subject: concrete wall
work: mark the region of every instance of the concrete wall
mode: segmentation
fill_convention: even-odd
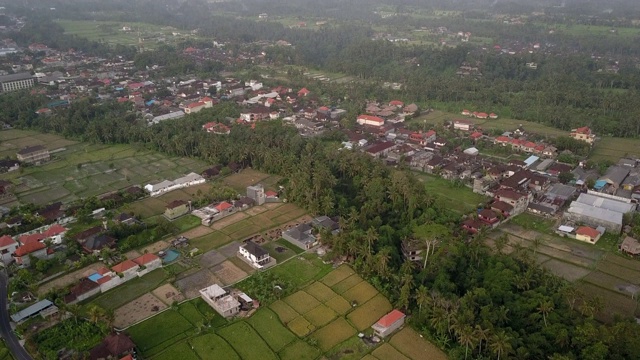
[[[622,225],[615,223],[593,218],[588,216],[573,213],[565,212],[564,217],[566,219],[573,222],[585,224],[595,228],[599,226],[603,226],[607,230],[615,233],[619,235],[622,229]]]
[[[101,292],[105,292],[119,285],[123,282],[121,278],[119,276],[115,275],[116,276],[113,276],[111,280],[107,282],[100,285],[100,290]]]
[[[147,264],[145,264],[145,269],[138,269],[137,274],[140,278],[141,277],[154,270],[162,266],[162,262],[161,259],[157,259]]]

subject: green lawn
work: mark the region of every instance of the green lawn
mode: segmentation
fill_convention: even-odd
[[[188,230],[192,229],[201,225],[201,219],[195,216],[189,214],[181,217],[172,222],[178,228],[179,232],[184,232]]]
[[[240,321],[219,330],[218,334],[228,342],[243,359],[256,359],[267,360],[272,359],[276,360],[277,356],[269,347],[253,328],[247,323],[243,321]]]
[[[287,329],[280,321],[278,317],[274,312],[267,308],[263,308],[258,311],[247,320],[247,321],[266,342],[275,353],[281,350],[288,344],[292,342],[296,339],[296,336]]]
[[[195,248],[197,248],[203,252],[206,252],[213,249],[220,247],[232,241],[232,238],[225,234],[219,231],[213,231],[213,232],[201,237],[190,240],[191,245]]]
[[[240,359],[240,358],[234,349],[222,338],[215,334],[206,334],[190,340],[193,349],[202,360],[231,360]]]
[[[127,331],[138,348],[144,353],[154,347],[166,342],[166,348],[183,338],[179,336],[183,334],[187,331],[193,328],[192,324],[177,311],[173,310],[167,310],[161,314],[127,329]],[[176,340],[172,342],[169,340]]]
[[[205,319],[201,313],[197,309],[193,302],[186,302],[178,306],[178,312],[193,325],[196,326],[200,323],[203,323]]]
[[[439,177],[417,172],[416,175],[424,183],[428,193],[437,198],[439,198],[446,202],[448,207],[456,211],[464,214],[472,211],[477,208],[478,205],[486,202],[487,198],[479,194],[474,193],[471,189],[465,186],[456,186],[453,182]]]
[[[167,273],[162,269],[157,269],[141,277],[136,278],[114,288],[92,300],[89,304],[94,304],[106,309],[115,309],[135,299],[156,288],[167,279]]]
[[[169,348],[163,352],[152,357],[153,360],[172,360],[176,359],[185,360],[200,360],[200,357],[193,351],[191,347],[188,343],[183,341],[176,345]]]
[[[288,281],[293,284],[294,287],[298,287],[313,280],[318,279],[331,271],[331,266],[323,264],[321,259],[320,259],[314,254],[306,254],[292,259],[281,265],[277,266],[271,270],[282,279]]]
[[[303,341],[297,340],[296,342],[288,346],[279,353],[280,358],[283,360],[311,360],[315,359],[320,355],[320,351],[318,348],[314,347]]]
[[[623,157],[640,157],[640,139],[605,137],[603,137],[597,140],[590,155],[590,159],[598,161],[601,160],[608,160],[616,162]]]

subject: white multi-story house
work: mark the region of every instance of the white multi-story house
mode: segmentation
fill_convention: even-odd
[[[269,254],[265,249],[251,241],[247,241],[247,242],[239,246],[238,254],[243,257],[246,262],[247,262],[253,267],[257,269],[262,269],[273,262]]]

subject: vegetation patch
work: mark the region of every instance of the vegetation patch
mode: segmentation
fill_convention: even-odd
[[[311,337],[317,341],[321,350],[325,352],[356,334],[356,330],[343,318],[337,318],[336,320],[312,334]]]
[[[288,328],[299,337],[303,337],[307,335],[312,332],[316,328],[311,323],[302,316],[299,316],[287,323]]]
[[[115,309],[145,294],[158,287],[166,279],[167,275],[163,269],[157,269],[142,277],[138,277],[118,286],[99,296],[94,300],[91,303],[106,309]]]
[[[329,351],[325,354],[329,359],[352,360],[361,360],[367,353],[371,351],[371,347],[368,345],[361,339],[356,336],[352,336],[352,337],[334,347]]]
[[[386,298],[382,294],[378,294],[372,299],[364,304],[357,307],[353,312],[349,313],[347,317],[359,331],[363,331],[372,325],[383,316],[392,310],[392,306]]]
[[[54,326],[36,333],[32,339],[37,345],[39,353],[46,359],[58,359],[57,353],[61,348],[73,349],[82,353],[89,350],[100,343],[104,335],[106,335],[105,331],[95,324],[87,321],[75,318],[65,320]]]
[[[284,301],[288,304],[295,310],[299,313],[302,314],[306,313],[320,304],[320,302],[306,292],[301,290],[295,293],[284,299]]]
[[[306,341],[298,340],[285,348],[278,354],[282,360],[313,360],[320,356],[320,350],[310,345]]]
[[[277,300],[269,306],[278,316],[283,323],[286,324],[300,315],[290,306],[282,300]]]
[[[191,245],[197,248],[203,252],[206,252],[215,249],[231,242],[232,238],[225,234],[219,231],[215,231],[211,233],[204,236],[193,239],[190,240]]]
[[[192,302],[186,302],[179,305],[178,308],[178,312],[193,325],[196,326],[201,323],[203,324],[205,320],[203,316]]]
[[[415,331],[409,327],[405,327],[399,332],[391,337],[390,344],[396,349],[413,360],[431,359],[434,360],[447,360],[448,358],[443,352],[434,345],[422,337]]]
[[[315,308],[305,314],[304,313],[304,317],[315,326],[319,328],[327,324],[331,321],[336,317],[336,313],[330,308],[325,305],[321,304]]]
[[[176,339],[176,336],[185,332],[193,328],[192,324],[175,310],[167,310],[161,314],[134,326],[130,327],[127,331],[136,345],[143,353],[156,346],[168,340]]]
[[[362,304],[374,297],[378,292],[374,287],[365,281],[364,281],[351,288],[342,295],[347,301],[351,302],[355,301],[359,304]]]
[[[341,281],[333,286],[331,286],[332,289],[339,294],[343,294],[348,290],[364,281],[359,275],[355,274],[354,274]]]
[[[388,343],[384,343],[373,351],[372,355],[379,359],[384,359],[405,360],[410,360],[409,358],[401,353],[391,345]]]
[[[282,279],[290,283],[294,287],[299,287],[315,279],[319,276],[323,276],[327,272],[331,271],[331,266],[323,263],[317,256],[309,254],[305,254],[292,259],[281,265],[277,266],[269,271],[277,275]]]
[[[289,331],[286,327],[284,327],[274,312],[267,308],[262,308],[250,317],[247,321],[276,353],[277,352],[296,339],[295,335]]]
[[[323,277],[320,281],[326,285],[331,287],[342,281],[355,273],[353,269],[347,265],[343,265],[332,271]]]
[[[183,341],[170,347],[166,350],[154,356],[153,355],[153,360],[172,360],[176,359],[187,360],[198,360],[201,358],[192,350],[192,346],[185,341]]]
[[[330,288],[321,282],[317,281],[305,288],[305,291],[314,297],[321,302],[324,303],[329,300],[338,295]]]
[[[234,349],[222,338],[215,334],[207,334],[205,335],[199,336],[189,341],[196,354],[203,360],[217,360],[222,359],[227,360],[235,360],[240,358]]]
[[[352,309],[352,308],[351,304],[342,297],[340,296],[336,296],[326,302],[325,305],[326,305],[337,313],[341,315],[345,315],[348,311]]]
[[[277,360],[277,357],[260,336],[253,329],[250,325],[243,321],[240,321],[223,328],[219,330],[219,335],[227,341],[235,350],[242,359],[252,359]]]

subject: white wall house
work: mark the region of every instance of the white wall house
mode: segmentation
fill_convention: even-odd
[[[385,121],[381,118],[376,116],[368,115],[359,115],[357,118],[357,123],[361,125],[379,126],[383,126]]]
[[[177,179],[173,181],[165,180],[159,183],[155,184],[148,184],[144,187],[150,194],[150,196],[158,196],[165,193],[175,190],[183,188],[197,185],[205,183],[206,179],[201,176],[193,172],[185,176]]]

